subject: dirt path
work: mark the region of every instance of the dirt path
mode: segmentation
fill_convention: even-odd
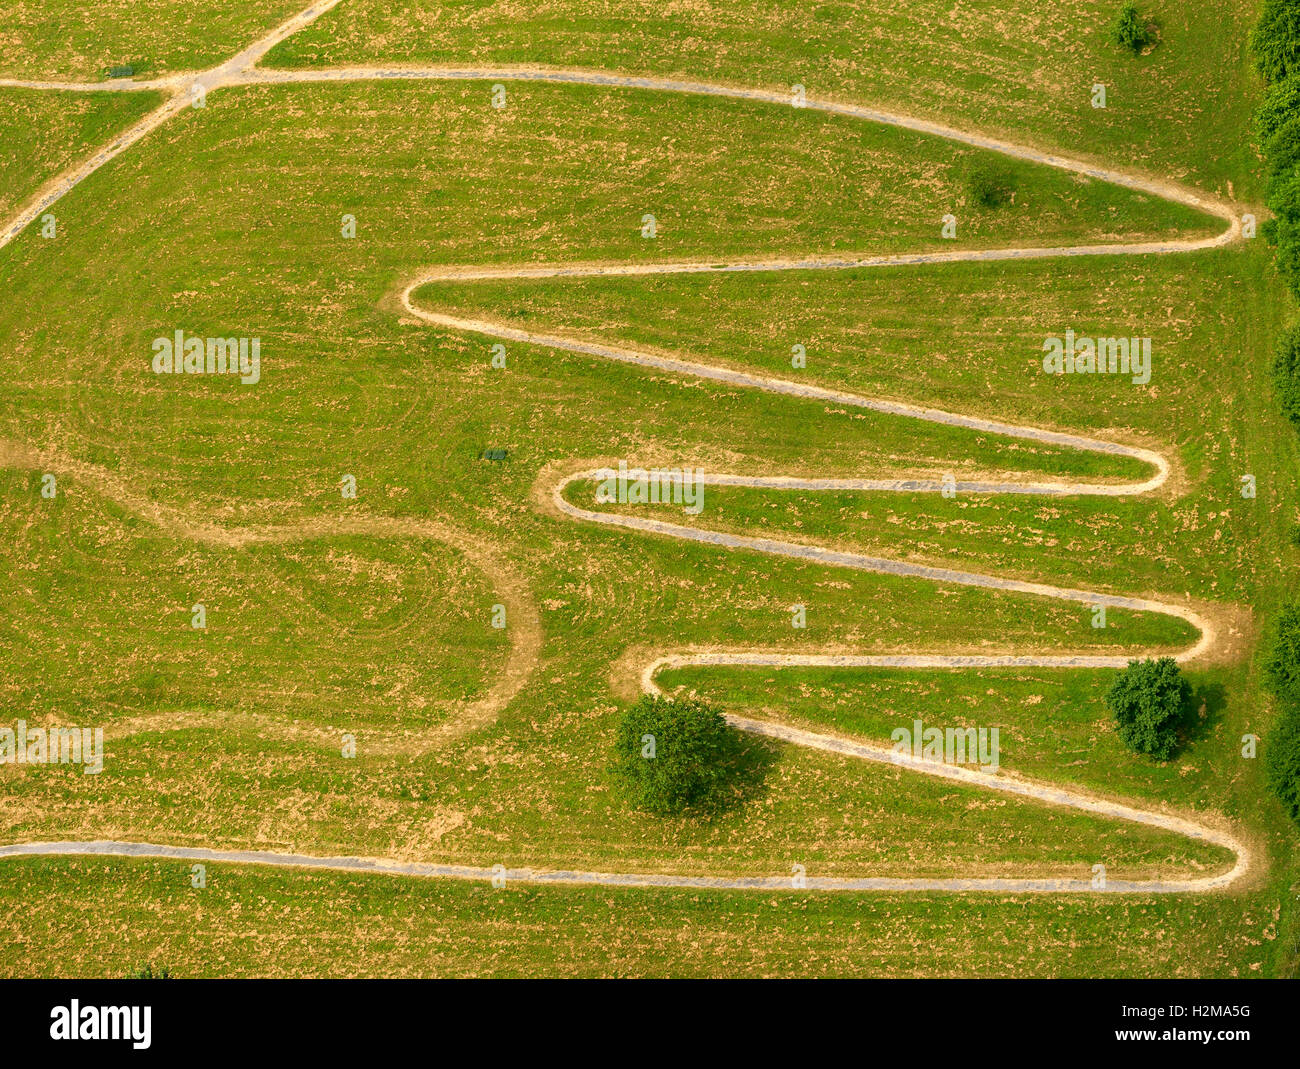
[[[18,470],[52,471],[76,478],[96,493],[149,522],[171,537],[208,545],[231,548],[260,543],[291,543],[346,535],[415,540],[426,539],[450,546],[486,577],[508,610],[511,653],[505,667],[495,675],[487,694],[454,710],[448,722],[418,734],[368,731],[367,750],[374,753],[397,751],[416,755],[490,725],[523,688],[538,666],[542,641],[541,615],[526,582],[506,559],[487,547],[481,538],[447,523],[429,518],[399,518],[365,513],[338,517],[314,517],[287,524],[227,527],[152,500],[102,467],[0,439],[0,467]],[[139,732],[195,726],[196,717],[164,712],[113,724],[107,735],[115,739]],[[280,733],[325,741],[324,735],[314,728],[285,724]],[[217,724],[228,719],[224,714],[212,713],[198,720]],[[329,746],[337,744],[337,735],[329,735]],[[269,725],[259,721],[259,730],[267,731]]]
[[[806,109],[899,127],[1073,172],[1192,207],[1222,219],[1227,227],[1213,237],[1160,242],[954,251],[884,256],[647,264],[583,264],[440,268],[415,277],[401,292],[406,312],[431,325],[533,344],[774,393],[841,404],[1067,448],[1138,459],[1155,472],[1137,483],[957,482],[956,493],[1123,496],[1152,493],[1169,479],[1170,463],[1152,450],[1110,441],[915,406],[561,335],[535,334],[501,324],[427,312],[412,303],[416,288],[436,281],[818,270],[1105,255],[1158,255],[1193,252],[1229,244],[1241,236],[1239,214],[1232,204],[1184,186],[1034,149],[910,116],[844,103],[808,99]],[[164,90],[169,100],[93,156],[51,180],[0,230],[0,248],[89,175],[188,106],[193,85],[209,92],[226,86],[379,80],[520,80],[642,89],[791,105],[788,95],[767,90],[601,72],[488,67],[358,68],[280,72],[255,68],[269,49],[334,6],[339,0],[321,0],[211,71],[139,83],[0,82],[29,88],[84,91]],[[1185,662],[1214,652],[1219,636],[1206,617],[1181,604],[1065,588],[922,565],[585,509],[569,503],[564,492],[571,484],[604,478],[609,470],[585,468],[557,475],[549,487],[552,507],[570,519],[835,566],[1174,616],[1196,627],[1201,637],[1178,657]],[[1107,881],[1106,892],[1185,893],[1225,890],[1247,875],[1255,861],[1245,844],[1225,829],[1170,813],[1147,810],[1043,784],[926,761],[832,735],[731,715],[734,727],[795,745],[898,766],[924,774],[1156,828],[1219,845],[1235,854],[1234,866],[1222,874],[1185,880]],[[467,537],[440,523],[367,517],[336,525],[317,520],[281,527],[230,529],[192,519],[131,492],[102,472],[82,464],[77,473],[111,497],[175,534],[201,541],[286,541],[342,532],[438,539],[461,550],[532,613],[528,626],[515,628],[511,667],[469,721],[487,721],[522,689],[538,660],[542,626],[526,590]],[[796,655],[751,650],[664,653],[653,657],[640,674],[642,689],[657,693],[656,672],[685,665],[988,667],[992,666],[1119,667],[1128,657],[1079,654],[960,655],[956,654]],[[249,851],[225,851],[109,841],[16,844],[0,848],[0,856],[105,854],[312,867],[484,880],[504,874],[497,869]],[[1090,879],[978,879],[832,878],[812,876],[802,886],[823,890],[1061,892],[1096,892]],[[645,887],[790,889],[791,877],[696,877],[655,874],[508,870],[507,880]],[[803,478],[746,474],[713,474],[705,483],[781,489],[939,492],[943,484],[928,480]],[[22,446],[0,446],[0,463],[27,465]]]

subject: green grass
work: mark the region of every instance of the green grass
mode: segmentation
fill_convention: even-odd
[[[1257,6],[1252,0],[1215,4],[1154,0],[1142,10],[1160,24],[1160,45],[1147,56],[1135,57],[1109,41],[1115,8],[1080,0],[1037,5],[1031,10],[1013,0],[981,0],[956,6],[945,0],[916,0],[905,5],[869,0],[809,4],[791,0],[709,0],[668,9],[647,0],[561,0],[521,10],[483,0],[417,0],[397,6],[377,0],[349,0],[271,52],[267,66],[339,66],[364,64],[531,65],[628,71],[784,89],[800,82],[812,96],[878,104],[1171,176],[1248,197],[1259,194],[1258,162],[1246,141],[1257,83],[1244,51]],[[1107,85],[1107,108],[1091,106],[1092,85]]]
[[[169,967],[175,977],[302,976],[839,976],[1248,977],[1267,975],[1281,956],[1274,898],[1265,893],[1220,897],[1074,898],[967,895],[869,896],[505,887],[303,871],[273,872],[235,866],[208,866],[208,888],[194,891],[186,863],[97,859],[0,861],[0,901],[14,902],[12,934],[0,951],[0,974],[122,977],[145,960]]]
[[[1240,704],[1239,696],[1248,682],[1239,671],[1192,671],[1193,709],[1183,732],[1183,744],[1172,760],[1160,763],[1128,751],[1119,740],[1103,699],[1114,673],[1094,670],[1000,669],[980,672],[885,669],[725,669],[696,667],[661,672],[656,680],[670,693],[679,688],[700,693],[730,708],[742,709],[889,746],[892,732],[920,719],[927,728],[999,728],[1000,768],[1031,779],[1199,809],[1221,806],[1214,782],[1231,782],[1253,770],[1236,743],[1244,732],[1260,729],[1259,711]]]
[[[108,78],[111,67],[133,66],[135,79],[156,77],[176,71],[207,69],[221,62],[305,7],[299,0],[243,0],[239,3],[205,3],[198,0],[104,0],[91,5],[70,0],[13,0],[0,11],[0,39],[5,45],[0,57],[0,76],[29,80],[94,81]]]
[[[1189,840],[819,753],[755,741],[763,779],[715,820],[661,820],[628,810],[608,776],[614,725],[636,671],[655,651],[690,647],[1120,649],[1188,639],[1180,624],[1116,612],[1098,634],[1082,607],[712,549],[566,521],[539,511],[533,493],[545,466],[608,457],[834,475],[995,471],[1134,478],[1138,466],[710,384],[512,343],[506,370],[490,368],[489,339],[405,323],[391,296],[400,282],[432,264],[748,257],[939,248],[938,216],[957,210],[960,247],[1206,233],[1206,221],[1182,209],[1047,169],[1018,166],[1015,204],[982,214],[962,205],[965,148],[794,109],[578,87],[512,85],[504,113],[489,107],[488,83],[255,87],[220,91],[108,165],[59,205],[64,234],[52,244],[30,232],[0,252],[8,308],[0,320],[0,433],[93,464],[143,498],[220,525],[313,521],[320,530],[354,515],[428,517],[454,525],[528,584],[542,612],[542,660],[529,686],[492,726],[425,754],[400,743],[456,718],[457,698],[484,693],[504,664],[506,638],[484,625],[499,591],[457,551],[417,540],[348,537],[220,550],[182,540],[100,499],[90,481],[66,477],[54,503],[39,498],[37,472],[6,473],[0,484],[0,646],[5,704],[29,718],[106,724],[111,734],[102,776],[61,768],[0,768],[0,839],[103,837],[517,865],[706,873],[1032,874],[1185,875],[1222,868],[1223,853]],[[328,973],[1269,975],[1285,969],[1296,839],[1237,742],[1271,715],[1247,663],[1195,675],[1225,693],[1175,762],[1155,766],[1120,750],[1097,701],[1108,673],[678,673],[665,680],[698,687],[737,709],[874,738],[911,714],[1005,726],[1007,768],[1115,796],[1224,813],[1241,822],[1271,867],[1248,892],[1152,900],[693,894],[480,888],[451,883],[219,868],[197,920],[184,866],[109,860],[0,862],[0,902],[45,904],[0,958],[0,972],[57,972],[93,904],[103,933],[126,933],[95,961],[111,975],[149,957],[181,974]],[[1247,605],[1263,616],[1295,581],[1296,549],[1284,547],[1296,500],[1296,444],[1266,387],[1272,335],[1284,307],[1261,246],[1210,254],[735,277],[429,287],[421,302],[790,376],[789,346],[808,345],[807,380],[880,396],[1148,443],[1179,462],[1169,493],[1137,501],[710,492],[701,522],[1053,582]],[[1066,329],[1152,335],[1157,349],[1151,386],[1044,377],[1040,342]],[[262,338],[262,382],[153,376],[150,342],[173,331]],[[1197,155],[1147,116],[1162,172],[1235,177],[1245,134],[1206,136]],[[1035,138],[1073,126],[1028,90],[1000,120]],[[374,936],[354,955],[332,951],[339,917]],[[208,632],[189,629],[188,608],[210,601]],[[148,730],[113,735],[119,721],[158,714]],[[1261,486],[1252,504],[1235,492],[1247,470]],[[358,757],[340,756],[339,733],[357,730]],[[788,626],[794,602],[810,606],[806,632]],[[339,498],[341,473],[357,475],[358,501]],[[644,212],[657,214],[659,238],[639,238]],[[357,215],[357,239],[338,236],[343,213]],[[276,954],[251,937],[275,925]]]
[[[99,723],[172,710],[220,709],[223,714],[273,715],[302,710],[314,723],[338,725],[338,732],[374,726],[415,730],[438,723],[458,700],[480,694],[484,667],[498,668],[507,640],[489,621],[496,597],[484,577],[444,546],[419,540],[335,537],[234,549],[197,547],[103,504],[73,479],[62,479],[56,500],[42,501],[34,474],[1,472],[3,527],[12,534],[2,555],[13,605],[42,609],[0,628],[0,645],[8,670],[0,687],[7,708],[55,710],[72,721],[92,717]],[[191,627],[194,604],[205,606],[206,628]],[[437,659],[411,658],[410,650],[436,649]]]
[[[47,180],[88,154],[95,148],[138,119],[161,101],[161,95],[145,92],[124,94],[57,93],[0,88],[0,218],[15,210]]]

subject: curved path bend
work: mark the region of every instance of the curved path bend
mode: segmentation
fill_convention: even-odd
[[[1135,459],[1153,469],[1148,479],[1130,483],[1022,482],[958,482],[958,493],[1129,496],[1157,491],[1169,478],[1170,463],[1156,451],[1122,443],[915,406],[564,335],[528,332],[503,324],[425,311],[412,300],[417,288],[441,281],[853,269],[958,262],[1183,253],[1223,246],[1241,237],[1240,215],[1232,204],[1184,186],[1043,151],[922,119],[858,105],[808,99],[803,108],[894,126],[1072,172],[1178,203],[1224,220],[1225,229],[1211,237],[1148,242],[949,251],[881,256],[644,264],[581,264],[435,268],[416,277],[402,289],[401,304],[410,315],[432,326],[553,348],[757,390],[856,407],[1056,446]],[[515,80],[644,89],[792,106],[785,93],[708,83],[600,72],[488,67],[361,67],[332,70],[276,71],[255,66],[270,48],[333,7],[339,0],[321,0],[211,71],[137,83],[0,82],[30,88],[81,91],[162,90],[170,94],[166,102],[86,160],[48,182],[0,230],[1,248],[86,177],[190,105],[193,85],[207,92],[236,85],[388,80]],[[1246,844],[1221,826],[1035,782],[927,761],[874,745],[730,714],[734,727],[794,745],[907,768],[923,774],[1172,832],[1222,847],[1235,855],[1233,867],[1218,875],[1176,880],[1109,880],[1107,893],[1193,893],[1224,890],[1241,881],[1254,863]],[[1184,662],[1214,650],[1219,637],[1207,619],[1183,605],[913,564],[799,543],[741,535],[586,509],[568,502],[567,488],[607,477],[609,468],[565,472],[549,486],[551,504],[573,520],[847,568],[1162,614],[1182,619],[1198,630],[1200,639],[1177,656]],[[489,868],[259,851],[223,850],[104,840],[0,845],[0,856],[111,855],[306,867],[450,878],[619,886],[780,890],[795,886],[790,877],[703,876]],[[964,655],[960,654],[806,655],[752,651],[666,653],[653,659],[640,674],[644,691],[657,693],[656,672],[684,665],[973,668],[1002,666],[1119,667],[1129,658],[1084,654]],[[906,891],[1092,892],[1098,889],[1087,879],[808,877],[800,885],[815,890]],[[934,480],[809,478],[745,474],[706,474],[705,485],[737,485],[774,489],[939,492],[943,485]],[[439,525],[405,525],[393,520],[385,534],[452,539]],[[307,536],[297,528],[242,531],[248,540],[282,540]],[[190,537],[219,537],[196,527]],[[529,672],[511,672],[520,687]]]
[[[460,703],[450,719],[414,736],[393,732],[369,732],[368,752],[418,754],[490,725],[523,689],[539,665],[542,637],[540,613],[527,583],[517,575],[508,561],[478,538],[452,524],[429,517],[409,518],[359,513],[342,516],[320,516],[287,523],[232,527],[192,516],[180,509],[154,501],[103,467],[0,439],[0,468],[56,472],[76,478],[99,494],[174,538],[219,547],[296,543],[341,536],[433,541],[450,547],[486,578],[508,609],[510,652],[507,663],[480,698]],[[114,723],[105,734],[115,739],[139,732],[212,724],[213,715],[189,716],[163,712]],[[338,735],[297,725],[278,725],[285,736],[314,738],[336,746]]]

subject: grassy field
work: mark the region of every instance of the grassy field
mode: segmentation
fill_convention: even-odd
[[[1081,605],[811,565],[569,522],[537,506],[545,471],[614,459],[788,475],[1145,478],[1142,464],[725,386],[511,342],[506,369],[490,366],[490,338],[418,324],[395,301],[402,284],[430,265],[750,258],[1135,240],[1216,233],[1219,223],[1157,199],[1032,164],[1009,165],[1015,198],[1001,209],[975,206],[965,176],[985,154],[919,135],[789,108],[593,87],[511,84],[507,109],[490,107],[490,81],[224,88],[97,172],[60,203],[57,242],[30,230],[0,253],[0,440],[23,444],[0,477],[0,703],[8,720],[105,726],[106,770],[0,765],[0,841],[94,837],[515,866],[704,874],[1049,875],[1177,878],[1223,871],[1224,850],[1159,831],[756,739],[734,804],[713,818],[661,819],[629,809],[608,772],[615,726],[641,665],[665,649],[1090,651],[1186,646],[1191,630],[1169,617],[1113,611],[1101,632]],[[1112,672],[947,672],[686,669],[660,677],[738,711],[879,742],[912,721],[1000,727],[1007,773],[1236,823],[1265,864],[1243,890],[1203,897],[876,896],[538,889],[216,866],[207,890],[190,890],[187,864],[105,859],[0,861],[0,902],[24,919],[0,957],[0,974],[123,973],[146,958],[184,975],[722,975],[1278,975],[1293,968],[1295,837],[1239,743],[1271,719],[1251,657],[1259,627],[1297,577],[1297,444],[1267,387],[1271,344],[1286,303],[1260,241],[1207,253],[776,274],[431,285],[416,292],[419,307],[593,338],[897,400],[1139,443],[1173,459],[1174,477],[1158,494],[1128,500],[708,489],[702,516],[646,509],[641,514],[1023,579],[1218,607],[1231,655],[1191,672],[1201,715],[1176,758],[1158,764],[1122,749],[1100,701]],[[1157,6],[1163,41],[1142,60],[1111,51],[1093,5],[1055,4],[1031,32],[1060,48],[1020,69],[1014,9],[993,3],[883,15],[884,5],[700,5],[674,23],[649,15],[639,49],[629,29],[636,7],[543,8],[522,18],[492,7],[384,9],[351,0],[276,51],[272,63],[540,63],[685,73],[903,107],[1249,197],[1255,189],[1240,46],[1248,6]],[[1152,337],[1151,383],[1043,374],[1042,340],[1065,331]],[[261,381],[153,374],[151,342],[175,332],[261,338]],[[535,669],[520,694],[467,732],[453,729],[506,675],[528,614],[539,616]],[[198,36],[216,61],[288,11],[241,8]],[[52,124],[73,147],[93,121],[52,96],[17,125],[31,141]],[[59,163],[21,150],[0,161],[31,186]],[[428,520],[451,535],[359,534],[356,525]],[[248,541],[239,529],[296,524],[293,537]],[[1094,78],[1113,86],[1104,113],[1086,103]],[[808,605],[808,629],[790,628],[791,604]],[[58,473],[59,497],[40,497],[45,471]],[[955,242],[939,235],[947,211],[960,220]],[[148,103],[113,95],[107,112]]]
[[[1215,4],[1152,0],[1141,7],[1161,27],[1158,47],[1142,58],[1125,54],[1108,42],[1113,9],[1090,0],[1061,0],[1028,8],[1015,0],[920,0],[904,5],[867,0],[804,4],[794,0],[706,0],[666,8],[649,0],[554,0],[521,8],[482,0],[422,0],[396,5],[374,0],[344,3],[272,51],[267,66],[339,66],[383,63],[573,67],[632,71],[782,89],[802,83],[810,95],[882,105],[1097,157],[1201,184],[1248,199],[1259,194],[1258,164],[1247,140],[1255,84],[1243,47],[1257,7],[1249,0]],[[1092,86],[1107,85],[1107,107],[1092,107]]]
[[[238,3],[207,3],[202,0],[111,0],[89,5],[71,0],[11,0],[0,11],[0,77],[40,80],[97,81],[108,77],[113,68],[132,66],[135,78],[156,77],[177,71],[206,69],[225,59],[306,6],[295,0],[242,0]]]
[[[94,859],[0,865],[0,900],[14,903],[14,934],[0,954],[4,971],[83,976],[92,962],[96,972],[119,977],[146,961],[169,964],[176,977],[289,975],[502,976],[858,976],[1241,976],[1266,976],[1283,955],[1274,904],[1264,895],[1136,900],[1007,896],[864,896],[507,888],[317,873],[278,873],[250,869],[210,870],[207,889],[191,890],[189,868],[183,864]]]
[[[67,93],[54,94],[29,90],[0,88],[0,216],[7,217],[45,182],[148,112],[162,99],[154,93],[115,94]]]

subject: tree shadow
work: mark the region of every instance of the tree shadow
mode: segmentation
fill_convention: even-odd
[[[1179,735],[1180,739],[1179,752],[1191,744],[1208,738],[1222,720],[1227,701],[1225,688],[1220,683],[1200,683],[1189,689],[1188,696],[1183,704]]]
[[[777,762],[782,748],[781,743],[729,727],[727,751],[722,759],[727,775],[707,796],[696,800],[689,809],[700,816],[715,817],[727,815],[748,803],[763,797],[768,793],[767,775]]]

